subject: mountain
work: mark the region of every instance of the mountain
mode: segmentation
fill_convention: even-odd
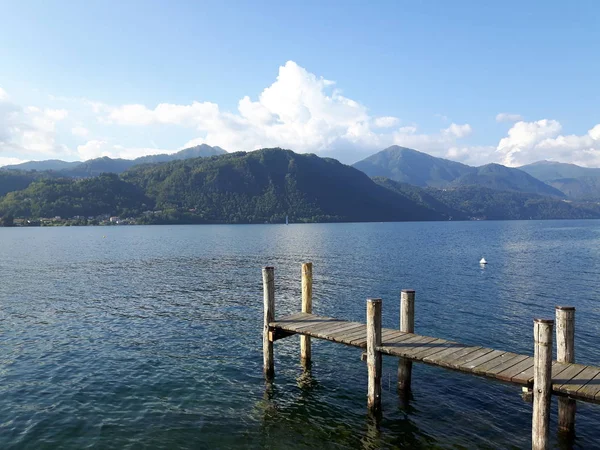
[[[528,173],[538,179],[545,182],[553,180],[569,178],[592,177],[600,177],[600,168],[589,168],[578,166],[578,165],[544,160],[519,167],[519,169]]]
[[[132,160],[126,159],[116,159],[104,157],[88,160],[84,162],[67,162],[59,160],[32,161],[16,165],[4,166],[3,169],[12,170],[26,170],[49,171],[56,172],[63,176],[76,177],[85,177],[96,176],[102,173],[121,173],[129,169],[134,166],[142,164],[150,164],[185,159],[218,155],[228,153],[218,146],[212,147],[205,144],[187,148],[172,154],[163,154],[143,156]]]
[[[476,186],[503,191],[512,191],[526,193],[564,197],[563,193],[557,189],[547,184],[520,170],[497,164],[488,164],[483,166],[471,168],[471,172],[451,181],[450,186]]]
[[[479,167],[473,167],[456,162],[432,156],[415,150],[397,146],[392,146],[352,165],[357,169],[361,170],[371,177],[386,177],[399,182],[408,183],[416,186],[441,188],[473,185],[500,190],[559,196],[565,196],[560,191],[536,179],[530,175],[518,169],[510,168],[496,164],[490,164]]]
[[[473,168],[460,163],[436,157],[408,148],[397,146],[392,146],[352,165],[372,177],[385,177],[393,180],[418,186],[427,186],[442,187],[446,186],[456,179],[471,172]]]
[[[35,181],[23,190],[9,193],[4,197],[0,199],[0,216],[7,216],[29,218],[52,217],[59,216],[63,217],[107,215],[121,214],[125,216],[138,215],[154,206],[154,202],[150,199],[137,187],[120,179],[117,174],[104,174],[97,177],[77,180],[68,178],[47,178]]]
[[[600,200],[600,168],[588,168],[570,164],[548,161],[540,161],[524,166],[520,167],[520,169],[543,181],[547,184],[559,190],[569,197],[578,200]]]
[[[242,152],[213,157],[178,161],[152,166],[138,166],[123,174],[123,179],[139,187],[155,200],[157,209],[172,212],[168,221],[181,220],[181,210],[188,216],[186,220],[201,222],[253,223],[274,222],[283,222],[287,214],[292,222],[441,220],[445,218],[442,214],[423,207],[408,199],[378,185],[362,172],[330,158],[321,158],[311,154],[297,154],[289,150],[275,149],[265,149],[247,153]]]
[[[175,161],[152,165],[138,165],[119,176],[115,174],[104,174],[98,177],[79,179],[67,178],[35,180],[24,190],[10,193],[0,200],[0,215],[31,218],[60,216],[65,217],[107,214],[139,217],[139,223],[247,223],[284,222],[287,215],[292,222],[443,220],[447,218],[444,214],[422,206],[407,198],[377,184],[362,172],[335,160],[278,149],[265,149],[257,151]]]
[[[540,219],[573,219],[600,218],[600,205],[594,204],[575,203],[540,195],[496,190],[477,186],[463,186],[445,189],[427,188],[422,188],[398,182],[388,179],[377,177],[373,181],[401,195],[407,196],[419,204],[447,215],[454,220],[476,219],[483,220],[517,220]]]
[[[40,176],[33,172],[5,170],[0,169],[0,197],[7,194],[9,192],[21,190],[26,188],[35,180]]]
[[[12,170],[18,170],[29,171],[33,170],[38,171],[57,171],[71,169],[82,163],[79,161],[69,162],[58,160],[52,159],[54,160],[35,161],[31,161],[18,164],[14,165],[8,165],[1,168],[1,169]]]

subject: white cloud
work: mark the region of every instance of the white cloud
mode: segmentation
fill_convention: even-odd
[[[583,135],[561,135],[562,124],[555,120],[544,119],[533,122],[517,122],[508,132],[508,136],[500,140],[496,151],[502,163],[511,166],[518,166],[541,160],[551,160],[574,163],[585,166],[600,166],[600,124],[596,125]]]
[[[377,128],[390,128],[396,126],[400,121],[398,118],[390,116],[386,116],[382,117],[378,117],[374,119],[374,126]]]
[[[6,93],[3,89],[0,98],[0,154],[4,157],[16,158],[22,160],[32,155],[46,157],[67,154],[68,150],[65,146],[58,143],[56,137],[56,124],[68,117],[68,112],[63,109],[40,108],[31,106],[23,108],[9,101]]]
[[[10,157],[0,157],[0,167],[11,165],[19,164],[26,161],[18,158]]]
[[[289,60],[285,65],[280,67],[277,79],[260,93],[256,102],[246,95],[242,98],[235,113],[222,111],[217,104],[206,102],[196,102],[186,105],[162,103],[151,109],[138,103],[105,109],[104,121],[113,124],[144,126],[155,124],[168,124],[194,128],[201,134],[185,145],[209,144],[232,150],[251,150],[264,147],[284,147],[300,152],[312,152],[339,158],[345,162],[353,162],[390,145],[411,142],[418,143],[423,151],[444,152],[459,139],[471,133],[471,128],[469,124],[459,125],[455,124],[433,136],[417,135],[415,127],[405,127],[398,129],[399,119],[391,116],[375,117],[369,115],[367,108],[354,100],[346,97],[335,86],[335,82],[317,76]]]
[[[454,136],[458,138],[466,137],[472,133],[472,129],[469,124],[457,125],[459,124],[452,123],[449,127],[443,130],[444,133]]]
[[[499,122],[513,122],[522,121],[523,117],[522,116],[518,114],[504,113],[498,113],[496,117],[496,121]]]
[[[8,95],[6,91],[4,89],[0,88],[0,101],[4,101],[8,100]]]
[[[152,148],[128,148],[118,145],[110,143],[104,140],[90,140],[84,144],[77,146],[77,154],[80,160],[84,160],[93,159],[107,156],[113,158],[134,159],[143,156],[170,153],[177,151]]]
[[[86,128],[82,126],[78,126],[71,128],[71,132],[74,136],[83,137],[87,136],[89,134],[89,130]]]

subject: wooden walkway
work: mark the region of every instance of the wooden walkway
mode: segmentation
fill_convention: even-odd
[[[533,386],[534,368],[534,357],[477,346],[471,346],[452,341],[384,328],[382,332],[382,345],[376,349],[382,353],[459,371],[529,387]],[[367,333],[365,324],[305,313],[297,313],[269,323],[269,327],[272,333],[271,341],[297,334],[344,344],[359,348],[366,348]],[[580,400],[600,402],[600,367],[595,367],[572,363],[552,362],[552,392]]]

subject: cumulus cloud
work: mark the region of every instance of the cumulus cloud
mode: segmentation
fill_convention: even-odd
[[[541,160],[551,160],[574,163],[585,166],[600,166],[600,124],[593,127],[584,135],[561,135],[562,125],[556,120],[543,119],[533,122],[518,122],[512,126],[508,132],[508,136],[500,140],[496,150],[502,163],[509,166],[518,166]]]
[[[6,92],[3,89],[0,93],[0,155],[4,158],[14,158],[21,160],[31,155],[41,155],[47,157],[68,153],[68,149],[56,141],[56,124],[68,117],[68,112],[63,109],[45,109],[31,106],[23,108],[11,102]]]
[[[496,117],[496,121],[500,123],[503,122],[515,122],[524,120],[522,116],[518,114],[504,113],[498,113]]]
[[[396,126],[400,121],[398,118],[390,116],[386,116],[382,117],[378,117],[374,119],[374,126],[377,128],[390,128]]]
[[[401,120],[393,116],[372,117],[365,106],[343,95],[334,82],[312,74],[291,60],[284,65],[280,67],[276,81],[263,90],[255,101],[246,95],[238,103],[237,112],[222,111],[217,104],[206,102],[195,102],[185,105],[163,103],[151,108],[138,104],[124,105],[106,109],[104,120],[109,123],[134,126],[146,126],[154,124],[168,124],[196,128],[201,136],[187,143],[215,145],[231,150],[252,150],[264,147],[285,147],[300,152],[312,152],[339,158],[345,162],[353,162],[389,145],[413,142],[432,146],[420,148],[425,151],[438,152],[447,150],[447,145],[471,133],[471,128],[469,124],[460,125],[454,124],[434,135],[417,135],[415,127],[396,128]]]
[[[113,158],[134,159],[143,156],[170,153],[177,151],[175,150],[167,150],[152,148],[129,148],[119,145],[110,143],[104,140],[90,140],[84,144],[77,146],[77,154],[80,160],[84,160],[93,159],[107,156]]]

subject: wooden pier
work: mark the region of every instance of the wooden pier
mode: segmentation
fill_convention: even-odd
[[[550,404],[552,395],[559,395],[559,429],[569,433],[574,433],[575,415],[575,400],[600,402],[600,367],[574,363],[574,307],[556,307],[557,362],[552,360],[553,329],[554,320],[534,319],[534,356],[519,354],[508,351],[469,345],[414,333],[415,291],[405,290],[401,292],[400,325],[398,329],[381,328],[382,299],[367,299],[367,324],[312,314],[312,263],[305,263],[302,270],[302,312],[284,317],[274,319],[274,268],[268,267],[263,269],[265,315],[263,333],[264,371],[267,380],[274,376],[273,353],[273,342],[297,334],[302,336],[301,362],[305,366],[311,362],[310,339],[316,338],[364,349],[363,358],[367,360],[368,372],[367,403],[370,411],[379,412],[381,408],[381,358],[383,354],[399,357],[398,386],[400,390],[410,390],[412,362],[419,362],[522,386],[524,390],[533,390],[532,448],[545,449],[548,445]]]

